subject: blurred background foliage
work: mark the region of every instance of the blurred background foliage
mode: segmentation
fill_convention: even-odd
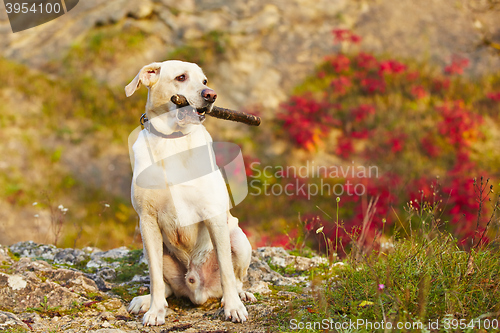
[[[365,218],[370,198],[378,198],[375,214],[371,218],[366,242],[404,232],[404,226],[411,222],[408,206],[423,208],[434,200],[444,200],[444,211],[434,212],[441,227],[456,234],[466,247],[467,238],[484,228],[491,205],[487,205],[477,225],[477,198],[473,177],[491,178],[494,193],[498,193],[500,82],[500,62],[495,46],[500,36],[495,3],[488,9],[471,8],[467,3],[452,8],[439,0],[423,8],[407,0],[394,5],[388,1],[351,3],[320,1],[304,7],[295,3],[257,4],[217,1],[211,5],[195,2],[144,1],[137,4],[127,1],[111,1],[103,7],[91,0],[63,18],[23,33],[2,32],[4,51],[0,61],[0,155],[0,242],[8,244],[27,239],[70,247],[96,246],[105,249],[123,245],[141,247],[137,216],[130,203],[131,170],[128,155],[128,135],[136,127],[147,96],[146,88],[126,99],[123,88],[146,63],[171,59],[190,61],[202,66],[220,97],[217,104],[259,114],[264,122],[258,129],[211,119],[205,123],[215,140],[237,142],[243,149],[250,188],[248,198],[233,210],[255,247],[268,244],[291,246],[290,241],[320,246],[315,230],[324,225],[324,233],[333,240],[338,234],[346,244],[348,233],[357,232]],[[277,167],[313,165],[344,168],[377,166],[378,177],[342,177],[294,176],[277,172]],[[362,184],[366,191],[362,196],[340,195],[340,205],[332,193],[305,195],[296,187],[326,184],[347,191],[349,184]],[[421,11],[411,20],[402,13],[413,5]],[[294,195],[271,194],[291,183]],[[496,239],[498,227],[495,223],[488,234],[489,241]],[[77,32],[77,38],[63,37],[58,31]],[[343,227],[339,235],[335,222],[337,215]],[[263,175],[265,166],[271,166],[271,177]]]

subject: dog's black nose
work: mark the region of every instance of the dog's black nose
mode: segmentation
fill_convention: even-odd
[[[212,103],[216,100],[217,96],[217,94],[211,89],[204,89],[203,91],[202,89],[201,95],[206,101]]]

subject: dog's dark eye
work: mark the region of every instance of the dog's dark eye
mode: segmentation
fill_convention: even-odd
[[[183,74],[178,76],[174,79],[180,82],[182,82],[186,80],[186,75]]]
[[[205,79],[203,82],[204,85],[207,85],[208,81]]]

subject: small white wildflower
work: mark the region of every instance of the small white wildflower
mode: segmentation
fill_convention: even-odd
[[[39,203],[37,202],[33,202],[33,204],[31,205],[35,206]]]
[[[58,207],[58,209],[63,210],[64,208],[64,207],[61,203]]]
[[[68,211],[68,208],[64,208],[63,207],[62,212],[64,212],[64,213]]]
[[[35,214],[34,217],[37,218],[39,217],[39,214]]]
[[[323,231],[324,227],[323,226],[321,227],[316,230],[316,234],[321,233]]]
[[[107,208],[111,207],[110,206],[110,205],[106,203],[106,204],[103,205]]]
[[[394,248],[394,244],[390,242],[384,242],[380,244],[381,248],[384,249],[389,249]]]

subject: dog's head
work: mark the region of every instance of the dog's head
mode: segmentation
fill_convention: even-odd
[[[162,122],[154,122],[154,126],[158,129],[160,128],[164,131],[181,131],[184,133],[190,132],[191,127],[202,123],[204,119],[204,113],[210,111],[217,96],[215,92],[207,86],[207,79],[202,70],[197,64],[190,63],[174,60],[159,63],[155,62],[145,66],[141,69],[135,78],[125,87],[127,97],[132,95],[141,85],[145,85],[148,89],[148,99],[146,105],[146,112],[151,122],[156,116],[162,115]],[[171,97],[176,94],[184,95],[191,106],[178,109],[171,101]]]

